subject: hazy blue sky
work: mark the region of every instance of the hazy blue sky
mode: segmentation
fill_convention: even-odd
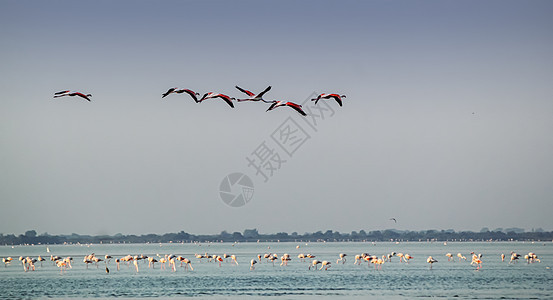
[[[29,229],[55,234],[75,232],[89,234],[188,232],[213,233],[258,228],[260,232],[337,230],[343,232],[392,228],[413,230],[434,229],[478,230],[482,227],[553,228],[553,1],[12,1],[0,0],[0,198],[1,204],[0,233],[21,233]],[[234,110],[218,99],[196,104],[185,95],[160,96],[170,87],[190,88],[201,93],[212,91],[239,97],[235,84],[257,92],[272,84],[265,98],[302,102],[313,93],[334,92],[348,95],[342,108],[328,101],[336,113],[317,124],[316,132],[291,109],[282,108],[266,113],[267,104],[239,102]],[[290,115],[311,137],[273,174],[266,184],[245,161]],[[243,172],[253,179],[256,193],[250,203],[240,208],[228,207],[219,197],[219,184],[228,173]],[[93,94],[92,102],[67,97],[53,100],[53,93],[66,88]]]

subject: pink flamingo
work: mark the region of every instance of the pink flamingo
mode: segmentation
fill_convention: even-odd
[[[176,90],[173,92],[178,94],[185,93],[186,93],[191,96],[196,103],[199,103],[197,96],[201,95],[200,94],[193,91],[189,89],[179,89],[181,90]]]
[[[198,101],[200,102],[204,101],[204,100],[216,98],[220,98],[226,102],[227,104],[233,108],[234,108],[234,103],[233,105],[232,100],[237,100],[234,98],[232,98],[226,95],[218,93],[214,93],[210,92],[210,93],[203,94],[205,95]]]
[[[302,106],[298,104],[292,102],[278,101],[274,101],[270,107],[266,110],[268,111],[272,110],[278,107],[285,106],[291,107],[291,108],[295,110],[302,115],[304,116],[308,115],[302,110]]]
[[[331,98],[335,99],[337,103],[341,106],[342,106],[342,98],[346,98],[346,95],[332,94],[324,94],[324,93],[319,95],[315,98],[314,98],[310,100],[315,101],[315,105],[321,99],[331,99]]]
[[[54,94],[54,98],[57,98],[67,96],[78,96],[87,100],[90,102],[92,100],[89,98],[93,96],[90,94],[85,94],[78,92],[62,91]]]
[[[257,95],[252,92],[248,90],[243,89],[238,86],[235,86],[237,89],[246,94],[250,97],[245,99],[240,99],[236,100],[239,102],[246,101],[262,101],[268,103],[272,102],[271,101],[267,101],[262,98],[264,94],[270,90],[271,88],[271,86],[269,86],[263,91],[258,94]]]

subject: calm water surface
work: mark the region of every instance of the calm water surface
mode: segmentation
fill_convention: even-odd
[[[269,296],[285,299],[344,298],[375,299],[449,298],[472,299],[553,299],[553,244],[549,242],[448,242],[446,246],[442,243],[413,242],[393,243],[256,243],[142,244],[50,245],[48,254],[46,245],[24,246],[0,246],[0,257],[13,257],[14,261],[6,267],[0,266],[0,297],[5,299],[24,298],[108,298],[112,297],[127,298],[152,297],[172,298],[179,297],[208,297],[212,299],[236,299]],[[113,260],[107,266],[110,270],[109,275],[105,271],[106,265],[103,261],[97,267],[93,264],[87,268],[83,261],[84,256],[92,253],[101,258],[106,254],[118,257],[141,254],[152,256],[170,254],[181,255],[191,260],[195,271],[187,271],[178,264],[175,273],[169,268],[161,270],[159,262],[154,269],[149,269],[147,262],[140,262],[138,274],[132,265],[122,264],[119,272]],[[380,256],[394,251],[414,255],[410,263],[400,263],[397,257],[377,270],[366,263],[353,265],[354,256],[364,252]],[[263,253],[291,254],[292,260],[287,267],[268,263],[263,258],[254,271],[250,271],[250,260]],[[195,253],[224,254],[236,254],[239,265],[223,262],[221,268],[217,263],[201,262],[194,258]],[[296,257],[300,253],[311,253],[319,260],[330,260],[332,264],[328,271],[308,271],[308,262],[302,262]],[[542,263],[527,264],[523,258],[516,264],[507,263],[511,250],[523,255],[535,251]],[[73,267],[60,275],[60,269],[49,261],[50,254],[63,257],[70,256],[74,258]],[[39,255],[49,259],[42,264],[38,263],[35,271],[24,272],[19,256],[37,257]],[[471,251],[483,254],[483,268],[479,270],[469,264]],[[468,261],[447,261],[447,252],[455,255],[460,252],[467,257]],[[339,252],[348,254],[346,264],[336,264]],[[431,255],[438,260],[430,271],[426,258]],[[501,262],[500,253],[506,253],[506,262]]]

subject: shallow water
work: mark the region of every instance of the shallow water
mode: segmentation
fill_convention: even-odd
[[[446,246],[442,243],[415,242],[391,243],[256,243],[144,244],[50,245],[48,254],[45,245],[25,246],[0,246],[0,257],[10,256],[15,259],[9,266],[0,268],[0,297],[8,299],[19,298],[51,298],[118,297],[122,298],[155,297],[163,298],[209,296],[214,299],[237,299],[247,297],[276,296],[280,299],[308,299],[324,297],[391,299],[424,298],[428,297],[474,299],[553,299],[553,244],[549,242],[448,242]],[[148,268],[147,262],[140,262],[138,274],[133,266],[122,263],[119,272],[113,260],[107,266],[110,270],[109,275],[105,271],[106,265],[103,261],[97,267],[93,264],[88,267],[82,262],[84,256],[93,252],[99,257],[109,254],[115,257],[140,254],[151,256],[170,254],[181,255],[191,260],[195,271],[187,271],[177,263],[176,273],[169,268],[161,270],[159,262],[154,269]],[[363,252],[381,256],[392,251],[411,254],[414,258],[408,264],[400,262],[396,256],[379,270],[368,264],[353,265],[354,256]],[[19,256],[44,257],[49,259],[50,254],[74,258],[73,267],[62,273],[49,260],[36,264],[36,270],[24,272]],[[288,266],[268,263],[263,259],[256,266],[255,271],[250,271],[249,261],[260,254],[269,253],[289,253],[292,259]],[[199,261],[194,258],[194,253],[235,254],[240,265],[224,262],[221,267],[215,262]],[[308,271],[308,262],[302,262],[296,257],[300,253],[312,253],[319,260],[330,260],[333,265],[326,271]],[[542,263],[527,264],[523,258],[515,264],[501,262],[500,254],[504,252],[508,258],[511,251],[524,255],[529,252],[536,252]],[[472,251],[483,254],[483,268],[479,270],[470,265],[470,255]],[[462,253],[469,261],[448,261],[444,254],[449,252],[453,254]],[[347,261],[344,265],[336,263],[339,253],[348,253]],[[438,260],[431,270],[425,260],[430,254]]]

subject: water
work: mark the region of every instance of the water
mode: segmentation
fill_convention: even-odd
[[[45,245],[25,246],[0,246],[0,257],[12,256],[15,260],[6,267],[0,266],[0,297],[8,299],[19,298],[106,298],[113,297],[128,298],[151,297],[173,298],[178,297],[203,297],[229,299],[255,298],[271,296],[283,299],[347,298],[372,299],[450,298],[471,299],[553,299],[553,244],[549,242],[470,242],[429,243],[425,242],[383,243],[313,243],[256,243],[146,244],[50,245],[48,254]],[[132,265],[121,264],[121,269],[117,272],[114,259],[107,265],[110,270],[109,275],[105,271],[106,266],[103,261],[97,267],[93,264],[86,268],[82,257],[93,252],[99,257],[109,254],[115,257],[140,254],[151,256],[170,254],[181,255],[191,260],[195,271],[187,271],[177,263],[177,272],[172,272],[170,268],[163,270],[158,263],[154,269],[149,269],[147,262],[140,262],[138,274]],[[414,258],[408,264],[400,263],[397,257],[377,270],[365,263],[358,265],[353,264],[355,254],[366,253],[381,256],[392,251],[411,254]],[[279,266],[280,261],[274,266],[263,259],[256,266],[255,271],[250,271],[249,260],[267,252],[280,254],[287,253],[293,258],[288,266]],[[216,263],[200,262],[194,258],[194,253],[206,254],[236,254],[239,265],[223,262],[221,267]],[[300,253],[312,253],[319,260],[330,260],[332,264],[328,271],[308,271],[308,262],[302,262],[296,257]],[[517,264],[507,264],[511,250],[523,255],[535,251],[542,263],[527,264],[523,258]],[[36,271],[24,272],[18,256],[39,256],[47,258],[46,262],[36,264]],[[49,261],[50,254],[74,258],[73,267],[60,275],[60,269]],[[483,254],[483,267],[480,271],[470,265],[470,251]],[[445,256],[450,251],[454,256],[460,251],[469,261],[448,262]],[[335,264],[339,253],[347,253],[347,263]],[[426,259],[430,254],[439,261],[430,269]],[[501,262],[500,253],[506,253],[506,262]]]

